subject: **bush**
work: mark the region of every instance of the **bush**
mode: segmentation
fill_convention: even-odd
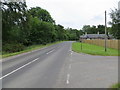
[[[45,45],[48,43],[44,42],[41,44]]]
[[[25,46],[22,44],[19,43],[15,44],[7,44],[3,45],[3,49],[2,47],[3,51],[11,53],[16,52],[18,52],[24,50]]]

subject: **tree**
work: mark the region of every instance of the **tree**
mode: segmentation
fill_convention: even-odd
[[[67,33],[67,36],[68,40],[79,40],[80,36],[81,34],[82,36],[83,32],[84,31],[75,29],[70,28],[66,28],[68,29],[65,29]]]
[[[89,33],[90,31],[90,34],[97,34],[98,30],[97,30],[96,26],[93,25],[90,29]]]
[[[84,32],[85,33],[92,34],[96,34],[98,32],[96,26],[93,25],[92,27],[89,25],[84,25],[82,29]]]
[[[55,29],[57,34],[57,40],[65,40],[66,38],[64,27],[62,25],[58,24],[59,25],[55,25]]]
[[[44,9],[43,9],[39,7],[35,7],[37,8],[31,8],[29,11],[30,14],[34,17],[35,17],[39,18],[39,20],[52,23],[56,23],[55,22],[49,13],[49,12]]]
[[[82,29],[83,31],[89,33],[90,29],[90,25],[84,25]]]
[[[2,22],[3,32],[1,33],[3,33],[2,37],[3,35],[2,39],[3,37],[3,42],[13,41],[22,40],[20,41],[24,40],[21,38],[23,37],[19,38],[21,33],[21,36],[23,36],[22,31],[23,33],[24,28],[27,28],[25,27],[27,23],[26,7],[27,7],[25,2],[21,3],[23,2],[6,2],[8,1],[2,3]]]
[[[110,14],[110,16],[112,20],[109,24],[112,25],[111,32],[110,32],[116,39],[120,39],[120,11],[116,9],[114,10],[112,10]]]
[[[98,25],[97,28],[98,26],[97,31],[101,34],[105,34],[105,26],[103,25]]]
[[[31,26],[32,26],[30,33],[31,32],[30,36],[29,37],[30,42],[32,42],[34,44],[44,44],[54,42],[56,37],[55,32],[55,28],[53,24],[46,22],[41,21],[36,17],[33,18],[32,16]]]

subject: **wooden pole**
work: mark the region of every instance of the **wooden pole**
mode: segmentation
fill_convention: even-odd
[[[82,50],[82,38],[81,40],[81,52]]]
[[[107,20],[106,13],[107,13],[105,10],[105,52],[107,52],[107,22],[106,24]]]

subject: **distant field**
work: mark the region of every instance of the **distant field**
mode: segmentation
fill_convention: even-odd
[[[74,42],[72,45],[72,50],[79,53],[84,53],[94,55],[108,56],[118,56],[119,55],[120,57],[120,50],[118,54],[118,50],[117,49],[107,48],[107,52],[105,52],[104,47],[95,45],[88,44],[86,43],[82,43],[82,44],[79,42]],[[81,44],[82,46],[82,51],[81,48]]]

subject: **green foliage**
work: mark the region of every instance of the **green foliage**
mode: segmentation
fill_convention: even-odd
[[[112,87],[110,88],[120,88],[120,83],[119,83],[112,85]],[[114,89],[110,89],[112,90]]]
[[[10,36],[11,38],[11,33],[10,33],[13,28],[17,26],[18,28],[22,29],[24,24],[25,24],[26,21],[25,17],[26,18],[25,12],[26,10],[26,4],[25,3],[17,2],[12,3],[14,2],[5,2],[3,3],[2,4],[2,20],[3,34],[3,41],[9,41]]]
[[[114,10],[112,10],[110,14],[110,16],[112,20],[110,23],[111,26],[112,24],[112,27],[110,31],[110,32],[116,39],[120,39],[120,11],[116,9]]]
[[[98,25],[97,32],[101,33],[102,34],[106,33],[105,32],[105,26],[103,25]]]
[[[88,33],[89,34],[97,34],[99,31],[100,34],[104,34],[105,32],[105,26],[103,25],[97,25],[97,27],[93,25],[92,27],[89,25],[84,25],[82,29],[83,31]]]
[[[40,8],[41,7],[37,7],[35,8],[31,8],[29,11],[29,12],[33,17],[37,17],[40,21],[50,22],[51,23],[55,23],[55,22],[49,13],[49,12],[44,9]]]
[[[63,26],[61,25],[55,25],[55,28],[57,36],[56,35],[57,40],[66,40],[66,34]]]
[[[67,35],[69,40],[79,40],[80,35],[84,34],[83,33],[83,32],[84,31],[75,29],[69,28],[66,29]]]
[[[30,36],[29,34],[29,39],[32,43],[37,44],[44,44],[49,43],[55,41],[55,29],[53,24],[48,22],[41,21],[36,17],[32,19],[31,24],[31,29],[32,27],[31,32]]]
[[[6,44],[3,46],[3,50],[6,52],[10,53],[17,52],[24,50],[25,46],[19,43],[18,44],[16,43],[12,44],[14,43],[10,44]]]
[[[91,29],[90,25],[84,25],[82,29],[83,31],[88,33],[89,35],[91,31],[90,29]]]
[[[5,58],[11,56],[17,55],[23,53],[28,52],[39,49],[45,47],[56,44],[61,43],[63,41],[59,41],[57,42],[51,43],[44,45],[32,45],[27,47],[26,46],[24,50],[17,52],[10,53],[8,52],[3,51],[2,54],[2,58]]]

